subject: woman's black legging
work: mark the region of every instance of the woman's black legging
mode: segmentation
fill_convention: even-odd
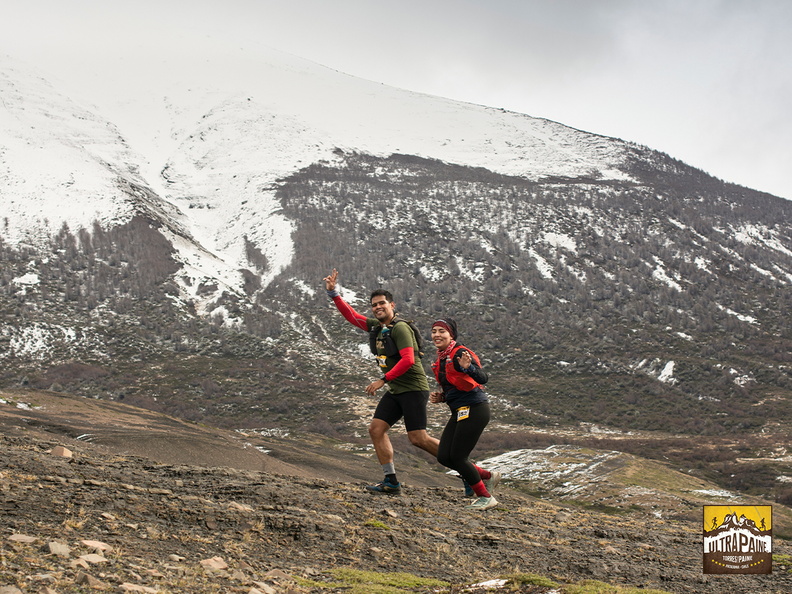
[[[457,412],[453,411],[440,439],[437,459],[439,463],[458,472],[471,486],[481,480],[477,469],[469,459],[470,455],[483,431],[490,419],[490,407],[488,402],[471,405],[469,417],[459,422]]]

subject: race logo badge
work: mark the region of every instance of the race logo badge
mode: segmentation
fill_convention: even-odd
[[[704,574],[770,574],[772,570],[772,506],[748,506],[706,505],[703,512]]]

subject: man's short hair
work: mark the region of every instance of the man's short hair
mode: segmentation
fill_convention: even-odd
[[[389,291],[382,289],[377,289],[372,292],[370,296],[370,301],[376,296],[384,296],[388,302],[392,303],[394,300],[392,295]]]

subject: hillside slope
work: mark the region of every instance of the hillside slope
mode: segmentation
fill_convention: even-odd
[[[421,486],[419,476],[437,471],[411,467],[404,496],[378,497],[365,492],[358,481],[326,480],[321,470],[294,460],[273,472],[238,469],[250,464],[237,436],[143,412],[135,421],[135,409],[77,399],[61,406],[73,411],[63,420],[56,403],[64,397],[42,394],[37,416],[9,398],[0,407],[2,462],[0,469],[0,508],[4,522],[0,582],[27,590],[47,584],[61,592],[78,592],[93,578],[112,588],[125,583],[158,591],[245,592],[268,583],[297,592],[336,592],[341,569],[387,572],[405,571],[421,577],[442,580],[459,587],[516,574],[539,574],[564,585],[590,579],[683,593],[785,592],[792,588],[792,575],[782,566],[769,576],[704,576],[701,572],[700,500],[677,498],[677,517],[663,518],[632,502],[619,513],[605,514],[588,507],[522,495],[518,482],[509,481],[496,493],[502,505],[486,514],[473,515],[462,510],[463,495],[455,479],[444,486]],[[154,436],[160,455],[170,455],[198,434],[203,435],[201,451],[207,462],[217,462],[220,454],[226,465],[163,463],[123,451]],[[126,432],[121,440],[100,444],[68,437],[68,425],[96,422],[98,436],[104,432],[109,411],[118,412]],[[40,550],[55,541],[70,547],[59,556]],[[73,449],[74,458],[56,457],[51,451],[58,444]],[[207,569],[200,563],[219,556],[228,568]],[[96,552],[98,542],[113,547],[99,558],[78,556]],[[792,552],[787,542],[776,538],[775,552],[783,556]],[[291,584],[283,574],[308,581]],[[418,586],[411,591],[436,591],[431,586]],[[529,592],[550,591],[531,585]],[[48,407],[58,414],[46,419]]]

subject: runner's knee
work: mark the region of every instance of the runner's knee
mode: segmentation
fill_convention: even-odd
[[[446,467],[451,468],[453,463],[453,460],[450,455],[446,454],[438,453],[437,460],[440,464]]]
[[[372,422],[369,426],[369,434],[371,438],[376,438],[381,437],[388,431],[388,426],[385,422],[381,423]]]

